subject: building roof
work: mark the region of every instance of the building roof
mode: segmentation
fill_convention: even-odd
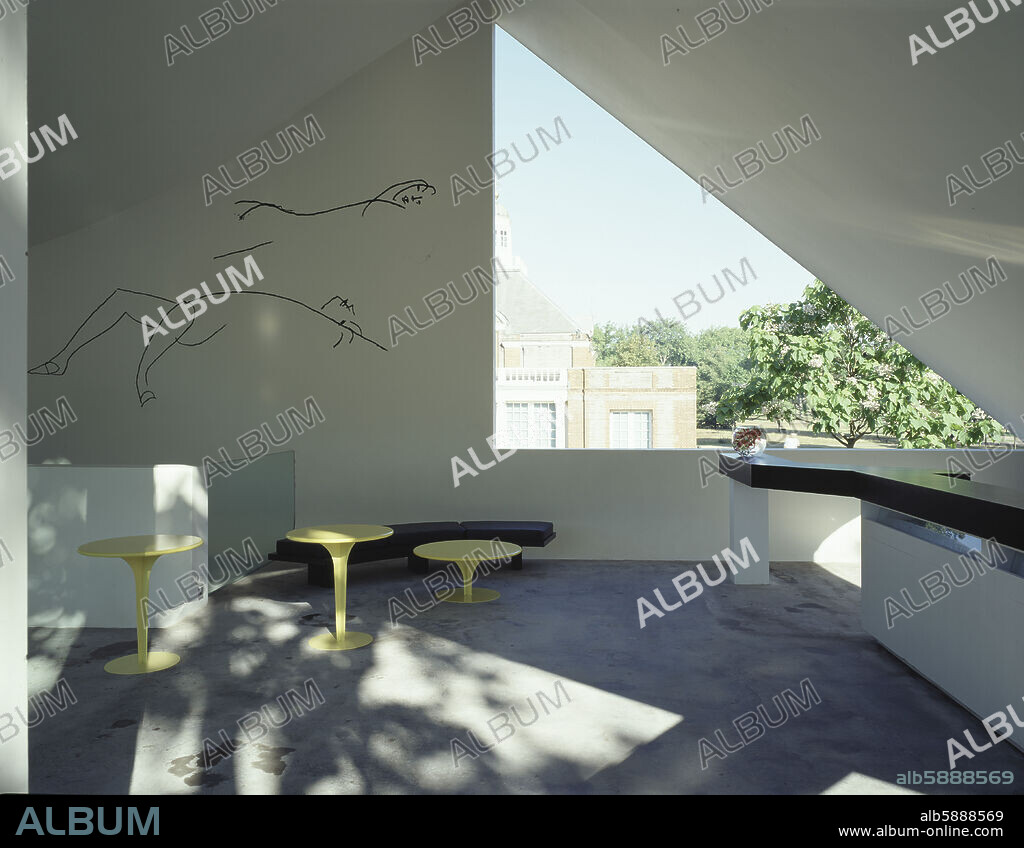
[[[582,331],[577,323],[530,281],[521,270],[513,270],[503,273],[499,270],[497,278],[500,282],[495,287],[495,307],[504,324],[503,335],[514,335],[541,333],[559,333],[574,334]]]

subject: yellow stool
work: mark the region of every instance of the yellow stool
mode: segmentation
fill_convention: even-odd
[[[202,545],[204,540],[195,536],[159,534],[112,538],[84,544],[78,548],[78,553],[85,556],[122,558],[130,566],[134,574],[136,595],[137,641],[137,653],[110,661],[104,667],[107,672],[120,675],[129,675],[149,673],[172,667],[180,661],[180,657],[172,652],[148,652],[148,616],[144,601],[148,596],[151,569],[158,558],[163,555],[191,550]]]
[[[390,537],[394,531],[389,527],[378,525],[342,524],[317,526],[292,530],[285,536],[291,541],[320,545],[327,549],[333,560],[335,599],[335,634],[321,634],[308,640],[308,644],[315,649],[327,651],[348,650],[364,646],[372,642],[374,637],[365,633],[346,631],[345,614],[347,599],[347,570],[348,556],[356,543]]]
[[[456,563],[462,573],[464,585],[463,589],[447,589],[435,593],[439,600],[456,603],[481,603],[497,599],[501,596],[497,591],[484,588],[473,589],[472,582],[473,575],[480,562],[488,561],[507,560],[522,553],[522,549],[514,544],[489,540],[452,540],[429,543],[414,548],[414,554],[424,559]]]

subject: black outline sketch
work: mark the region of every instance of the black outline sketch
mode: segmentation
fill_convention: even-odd
[[[342,308],[346,308],[351,314],[355,315],[355,309],[353,304],[346,298],[342,298],[336,294],[326,302],[321,308],[322,311],[329,305],[335,301],[337,301]]]
[[[45,362],[29,370],[29,375],[60,376],[66,373],[71,359],[78,351],[111,330],[125,317],[142,326],[142,319],[164,304],[170,304],[172,308],[165,310],[169,318],[174,309],[181,309],[181,304],[163,296],[121,288],[117,288],[90,313],[60,351]],[[136,373],[136,390],[141,407],[157,397],[149,385],[149,372],[159,359],[176,345],[196,347],[210,340],[228,325],[226,321],[202,340],[191,342],[181,340],[200,318],[211,313],[207,311],[188,321],[185,326],[154,337],[143,350]],[[229,293],[269,297],[292,303],[328,320],[343,331],[331,348],[337,348],[346,337],[347,331],[349,345],[358,337],[384,351],[386,347],[365,335],[357,322],[346,319],[335,319],[322,310],[336,301],[354,315],[354,306],[345,298],[335,295],[320,310],[298,299],[275,293],[244,290]],[[113,298],[125,295],[132,297],[121,297],[113,311],[105,315],[100,312]],[[102,328],[90,335],[94,328],[85,329],[95,317]],[[145,313],[140,307],[124,301],[145,299]],[[68,353],[64,355],[80,335],[89,335]],[[227,299],[228,295],[221,291],[215,304]],[[198,300],[211,301],[211,295],[201,294]]]
[[[258,208],[271,208],[286,214],[301,217],[312,217],[363,206],[361,217],[365,215],[370,206],[376,203],[382,203],[402,209],[407,209],[411,202],[419,206],[429,190],[431,196],[436,195],[436,188],[423,180],[408,180],[391,185],[376,196],[369,199],[311,212],[301,212],[289,209],[274,203],[252,200],[235,200],[235,205],[252,204],[237,217],[240,222]],[[390,191],[390,198],[385,197]],[[415,192],[424,192],[416,195]]]
[[[273,243],[273,240],[259,243],[250,247],[244,248],[238,250],[232,251],[214,256],[213,259],[219,259],[243,253],[247,253],[259,248]]]
[[[60,376],[66,373],[71,358],[81,349],[109,331],[126,316],[142,327],[142,320],[162,304],[171,304],[168,313],[182,308],[180,302],[158,295],[116,287],[82,322],[61,350],[41,364],[29,370],[29,374],[39,376]],[[253,200],[238,200],[236,204],[251,204],[237,217],[240,222],[258,208],[271,208],[286,214],[301,217],[311,217],[363,206],[361,218],[372,205],[380,203],[405,210],[413,203],[419,206],[428,193],[436,195],[436,188],[423,179],[396,182],[372,198],[313,212],[298,212],[273,203]],[[226,322],[200,341],[188,342],[181,339],[206,312],[187,321],[183,328],[166,328],[169,332],[151,340],[144,348],[136,374],[136,389],[141,407],[156,396],[149,387],[148,375],[154,364],[174,346],[196,347],[208,341],[227,326]],[[224,297],[201,294],[198,300],[210,301],[214,305],[226,299],[229,294],[236,293],[271,297],[295,304],[325,318],[349,333],[349,345],[358,337],[384,351],[389,349],[364,334],[360,325],[348,319],[337,320],[323,311],[334,302],[355,316],[355,306],[346,298],[335,294],[319,310],[302,301],[272,292],[240,291],[230,292],[222,281],[226,293]],[[115,308],[109,315],[100,312],[117,295],[123,302],[139,298],[146,299],[146,311],[130,303],[123,305],[131,308]],[[219,254],[212,259],[219,259],[249,252],[274,243],[269,240],[248,247]],[[65,354],[79,336],[91,332],[85,328],[100,313],[96,323],[103,327],[73,347],[69,353]],[[344,331],[332,347],[336,348],[345,338]]]

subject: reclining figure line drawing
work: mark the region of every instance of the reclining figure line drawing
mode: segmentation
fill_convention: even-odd
[[[353,208],[363,207],[361,218],[373,204],[379,203],[405,209],[412,203],[420,206],[428,191],[432,195],[436,195],[436,188],[422,180],[411,180],[393,184],[372,198],[316,211],[304,212],[289,209],[275,203],[253,200],[237,200],[234,205],[249,204],[247,208],[237,216],[240,222],[259,208],[268,208],[286,214],[301,217],[313,217]]]
[[[73,355],[112,329],[126,317],[141,327],[143,318],[156,312],[157,307],[164,307],[167,317],[175,317],[175,309],[184,314],[181,303],[159,295],[119,288],[106,297],[87,317],[60,351],[27,373],[35,375],[58,376],[65,374]],[[135,381],[140,407],[157,397],[150,386],[149,375],[152,368],[166,353],[177,346],[196,347],[210,340],[226,327],[228,322],[216,320],[216,312],[208,309],[177,329],[171,329],[164,335],[156,335],[143,350],[136,373]],[[342,331],[331,348],[337,348],[345,339],[350,345],[357,337],[384,351],[388,348],[365,335],[358,323],[347,318],[337,319],[324,310],[335,303],[353,313],[354,309],[348,299],[335,295],[319,309],[299,300],[275,293],[246,290],[226,292],[217,295],[203,294],[199,299],[216,304],[235,294],[272,298],[298,306],[323,318]],[[200,330],[192,331],[196,325],[204,325]],[[211,313],[215,318],[204,321]]]
[[[212,313],[209,309],[193,317],[185,313],[179,302],[164,296],[118,287],[89,314],[60,350],[44,362],[27,371],[31,375],[60,376],[66,373],[71,359],[77,352],[112,329],[125,317],[142,327],[144,318],[155,314],[159,306],[170,319],[176,308],[187,319],[185,324],[153,337],[142,351],[135,378],[140,407],[157,397],[149,382],[150,371],[159,359],[176,347],[198,347],[211,339],[228,325],[228,321],[202,320]],[[379,204],[404,210],[413,204],[420,206],[424,197],[436,195],[436,189],[424,179],[395,182],[372,198],[312,212],[297,212],[269,202],[250,200],[236,202],[250,206],[237,217],[241,221],[258,208],[269,208],[289,215],[308,217],[363,207],[362,216],[372,205]],[[333,349],[346,339],[350,345],[357,337],[385,352],[386,347],[365,335],[360,324],[348,318],[336,319],[325,310],[334,304],[354,315],[355,310],[349,299],[334,295],[319,309],[295,298],[275,293],[236,289],[231,291],[218,273],[224,292],[213,294],[203,282],[204,294],[198,298],[211,304],[221,303],[232,294],[244,294],[271,298],[298,306],[325,319],[342,331]],[[271,245],[274,241],[264,241],[251,247],[219,254],[214,260]],[[205,329],[192,331],[195,324],[203,324]]]

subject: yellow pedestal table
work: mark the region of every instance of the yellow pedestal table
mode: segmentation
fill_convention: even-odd
[[[178,655],[168,652],[148,652],[148,615],[144,600],[148,597],[151,570],[157,559],[163,555],[187,551],[201,546],[204,542],[199,536],[159,534],[111,538],[83,544],[78,549],[78,553],[85,556],[122,558],[131,568],[135,579],[137,632],[137,653],[110,661],[104,667],[107,672],[120,675],[132,675],[156,672],[176,665],[180,659]]]
[[[311,638],[308,643],[314,649],[328,651],[348,650],[364,646],[373,641],[372,635],[364,633],[346,631],[345,616],[347,597],[347,565],[350,552],[356,543],[386,538],[393,535],[393,530],[387,526],[355,524],[340,524],[309,527],[293,530],[286,534],[287,538],[293,541],[320,545],[327,549],[333,561],[335,600],[335,634],[326,633]]]
[[[463,574],[463,589],[446,589],[438,591],[436,595],[440,600],[456,603],[481,603],[497,599],[500,595],[497,591],[485,588],[473,588],[472,583],[473,575],[480,562],[507,560],[522,553],[522,549],[514,544],[489,540],[451,540],[429,543],[414,548],[414,554],[424,559],[455,563]]]

